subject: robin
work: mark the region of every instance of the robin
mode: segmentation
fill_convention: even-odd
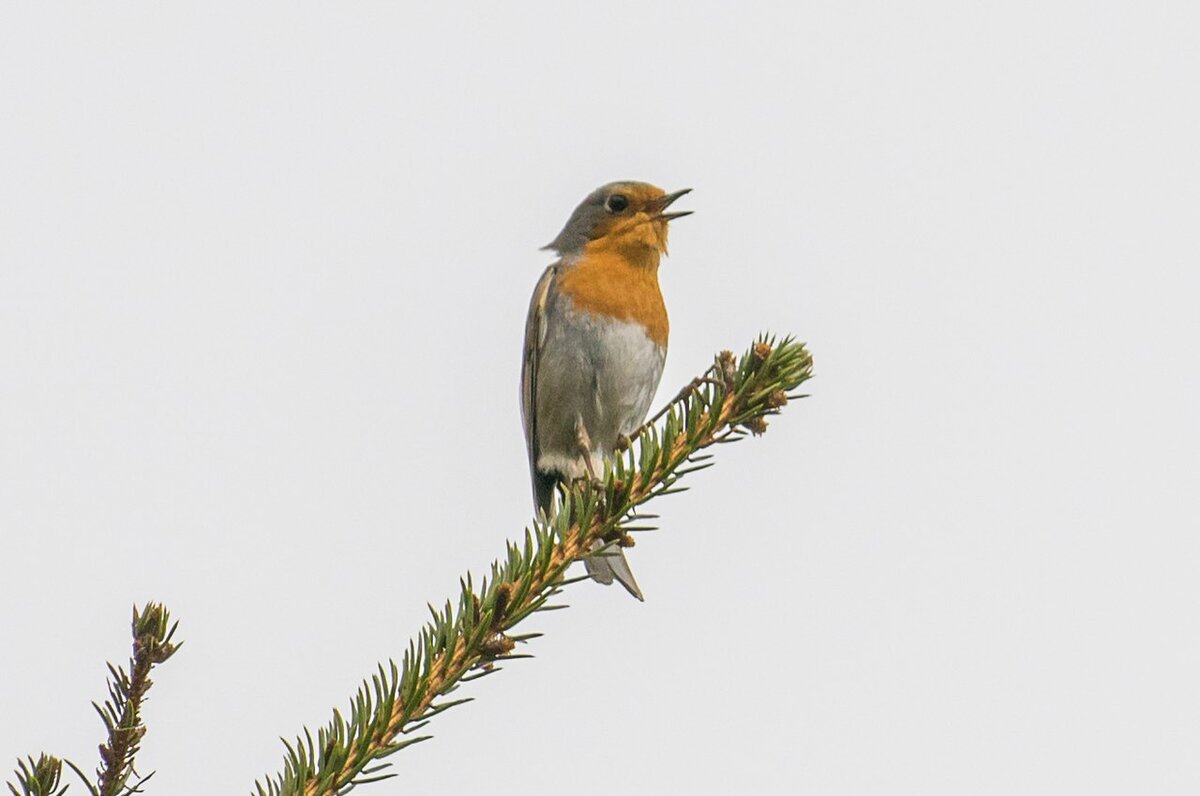
[[[667,253],[668,223],[691,212],[666,212],[690,188],[670,193],[647,183],[627,181],[607,184],[590,193],[574,211],[560,233],[545,249],[556,252],[559,260],[547,268],[534,289],[527,319],[522,374],[522,411],[536,506],[549,517],[553,509],[556,484],[602,475],[606,459],[643,424],[662,374],[667,349],[668,319],[658,280],[660,257]],[[608,585],[615,579],[638,600],[644,599],[620,547],[613,547],[584,561],[593,580]]]

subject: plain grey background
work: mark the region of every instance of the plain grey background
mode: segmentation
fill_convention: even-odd
[[[540,251],[589,189],[620,177],[694,189],[661,272],[673,333],[660,402],[727,346],[741,350],[763,329],[809,341],[818,376],[764,437],[724,449],[687,494],[660,501],[663,531],[643,538],[632,558],[648,602],[588,583],[571,588],[571,610],[532,619],[536,656],[468,689],[478,700],[435,720],[435,740],[393,758],[401,777],[371,793],[1175,794],[1200,792],[1200,537],[1197,533],[1200,141],[1197,7],[1192,3],[608,3],[585,4],[4,3],[0,15],[0,754],[7,760],[45,750],[94,766],[105,660],[125,660],[130,605],[157,598],[174,610],[186,646],[156,677],[141,760],[153,794],[239,793],[281,763],[280,737],[322,724],[381,659],[400,654],[427,612],[519,535],[532,510],[516,398],[527,295],[549,258]]]

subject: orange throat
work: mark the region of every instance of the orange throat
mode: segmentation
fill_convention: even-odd
[[[577,309],[591,313],[641,325],[649,338],[659,346],[666,347],[669,329],[668,319],[657,277],[660,254],[658,247],[638,245],[631,241],[600,239],[586,245],[582,257],[561,271],[556,282],[558,289],[571,299]]]

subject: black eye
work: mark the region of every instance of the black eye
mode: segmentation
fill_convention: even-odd
[[[619,194],[612,194],[607,200],[605,206],[610,213],[619,213],[624,211],[629,206],[629,201],[626,196]]]

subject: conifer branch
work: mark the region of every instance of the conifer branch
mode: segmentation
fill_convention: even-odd
[[[171,623],[168,612],[161,604],[148,603],[141,612],[134,606],[132,624],[133,652],[129,662],[129,671],[109,664],[108,690],[111,698],[102,705],[92,703],[108,731],[106,742],[100,745],[101,766],[97,769],[95,783],[74,763],[43,754],[35,762],[31,756],[27,762],[18,760],[17,784],[7,783],[13,796],[60,796],[68,789],[66,783],[59,787],[63,762],[79,776],[92,796],[130,796],[141,791],[141,786],[153,773],[139,778],[134,768],[134,760],[146,728],[141,719],[141,708],[152,682],[149,677],[152,668],[168,659],[181,646],[171,641],[177,625]]]
[[[471,699],[446,699],[462,684],[498,671],[500,662],[528,657],[515,651],[541,634],[509,632],[533,613],[567,607],[549,602],[566,586],[588,577],[565,578],[567,567],[614,545],[633,546],[632,534],[653,528],[642,523],[655,517],[638,509],[654,497],[684,490],[678,479],[711,465],[705,448],[766,431],[766,415],[777,414],[795,396],[791,392],[811,376],[812,359],[802,343],[761,337],[740,360],[723,351],[705,373],[692,382],[608,464],[601,482],[581,481],[563,490],[561,508],[549,519],[541,515],[519,545],[509,542],[507,554],[477,586],[469,573],[461,582],[458,600],[430,610],[433,616],[398,664],[382,665],[352,700],[348,719],[335,709],[332,721],[313,736],[308,730],[287,748],[283,773],[255,786],[259,796],[344,794],[358,785],[389,778],[387,756],[430,737],[418,733],[439,713]],[[109,702],[95,706],[108,731],[94,785],[75,763],[65,761],[81,778],[92,796],[133,796],[150,777],[138,777],[133,762],[146,729],[141,720],[141,708],[151,684],[150,669],[168,659],[180,646],[171,641],[176,628],[164,607],[151,602],[133,616],[133,651],[128,670],[110,665]],[[62,796],[68,787],[60,784],[63,761],[45,754],[17,763],[16,784],[7,783],[12,796]],[[661,428],[653,424],[666,415]]]
[[[533,613],[567,607],[549,602],[567,585],[587,577],[566,579],[567,568],[574,562],[603,552],[610,545],[633,546],[632,533],[652,528],[641,523],[654,517],[637,510],[648,500],[685,489],[676,484],[686,474],[710,466],[705,448],[766,431],[766,416],[778,413],[795,395],[790,393],[811,376],[812,359],[804,345],[789,338],[779,341],[762,336],[740,360],[725,351],[666,408],[662,428],[649,423],[606,468],[602,482],[581,481],[563,490],[562,508],[551,518],[539,517],[520,544],[509,542],[506,557],[492,564],[490,574],[477,584],[469,573],[461,582],[458,599],[439,608],[429,606],[433,617],[407,649],[400,664],[390,661],[359,688],[346,718],[335,708],[332,720],[314,736],[307,730],[287,747],[283,773],[255,785],[258,796],[311,796],[346,793],[358,785],[388,778],[386,757],[431,737],[420,733],[432,717],[468,699],[447,699],[461,684],[496,672],[503,661],[531,656],[515,651],[540,633],[512,634],[513,628]]]
[[[88,786],[96,796],[129,796],[140,791],[140,787],[153,773],[139,778],[134,767],[134,759],[146,730],[141,718],[141,708],[152,682],[149,677],[151,669],[171,657],[180,645],[170,642],[178,625],[171,623],[168,611],[161,604],[150,602],[140,612],[134,607],[132,620],[133,652],[129,662],[129,671],[109,664],[110,677],[109,688],[110,699],[102,706],[92,703],[108,732],[107,741],[99,747],[101,764],[96,773],[96,784]]]

